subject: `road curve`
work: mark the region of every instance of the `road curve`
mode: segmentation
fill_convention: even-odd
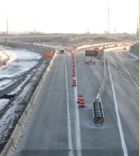
[[[105,121],[102,127],[98,127],[93,123],[92,110],[92,104],[95,99],[103,79],[103,70],[104,68],[100,60],[95,60],[96,63],[91,65],[85,64],[85,59],[87,60],[84,55],[84,50],[79,50],[75,52],[76,68],[76,74],[77,86],[72,88],[72,62],[71,55],[68,51],[64,54],[60,54],[58,49],[58,51],[51,68],[47,76],[37,100],[37,104],[27,125],[20,140],[16,150],[14,156],[57,156],[92,156],[138,156],[138,88],[135,86],[138,85],[138,62],[132,58],[127,51],[119,50],[113,50],[105,53],[109,65],[108,78],[102,97],[103,107],[105,117]],[[77,94],[83,94],[86,108],[78,108],[77,105],[76,99]]]

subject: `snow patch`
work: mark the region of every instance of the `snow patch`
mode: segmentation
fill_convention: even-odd
[[[10,85],[14,82],[18,80],[20,76],[26,72],[27,71],[34,67],[38,62],[38,61],[41,57],[41,55],[37,53],[32,52],[25,50],[12,50],[0,49],[0,59],[3,60],[8,58],[7,64],[3,66],[0,69],[0,90],[1,90]]]
[[[10,100],[8,99],[0,99],[0,110],[1,110],[7,105]]]

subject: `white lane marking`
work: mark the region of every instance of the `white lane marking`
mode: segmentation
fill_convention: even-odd
[[[109,56],[112,61],[114,61],[109,52],[108,54]]]
[[[136,82],[132,76],[128,71],[123,64],[122,65],[123,67],[132,80],[134,83],[137,89],[139,89],[139,88]],[[119,58],[121,62],[122,63],[122,61],[120,57]],[[125,59],[125,58],[124,57],[124,59]]]
[[[77,156],[82,156],[81,147],[81,133],[80,128],[79,113],[79,108],[77,106],[77,100],[78,96],[77,91],[77,86],[74,86],[74,97],[75,111],[75,126],[76,140],[77,152]],[[75,72],[77,76],[76,65],[76,61],[75,63]],[[77,77],[75,76],[76,84],[77,82]]]
[[[124,156],[128,156],[128,153],[125,141],[123,132],[122,127],[122,126],[119,113],[117,101],[115,91],[113,82],[112,77],[111,70],[110,72],[109,62],[108,64],[108,68],[111,82],[111,86],[112,88],[114,101],[116,113],[118,124],[119,131],[121,140],[122,147],[124,155]]]
[[[132,76],[124,66],[125,65],[122,65],[127,73],[130,77],[134,83],[137,88],[138,90],[139,88],[136,82]],[[110,58],[112,59],[110,55],[109,53]],[[123,61],[121,60],[120,60],[121,62]],[[120,58],[119,57],[119,59],[120,59]]]
[[[132,76],[128,71],[122,63],[122,65],[123,67],[132,80],[134,83],[137,89],[139,89],[139,88],[136,82]],[[122,62],[121,58],[119,58],[121,62]]]
[[[72,133],[71,126],[71,118],[70,114],[69,99],[68,84],[67,68],[66,65],[66,53],[65,55],[65,80],[66,84],[65,88],[66,86],[66,91],[67,105],[67,121],[68,125],[67,123],[68,129],[68,147],[70,151],[69,152],[69,156],[74,156],[73,149],[72,136],[71,131]]]
[[[134,54],[130,52],[128,52],[128,56],[129,55],[137,60],[138,60],[139,57]]]
[[[125,67],[124,68],[134,83],[137,88],[138,90],[139,88],[137,84],[134,79]]]

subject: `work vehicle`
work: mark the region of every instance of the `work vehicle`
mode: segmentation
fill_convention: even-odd
[[[95,48],[91,50],[85,50],[85,56],[92,56],[90,57],[94,56],[92,57],[98,57],[99,59],[102,55],[104,51],[104,48],[100,49],[96,47],[97,48]]]
[[[103,55],[104,51],[104,48],[100,49],[97,47],[93,48],[95,49],[85,50],[85,55],[86,57],[89,56],[91,57],[90,60],[86,61],[85,60],[86,64],[96,64],[94,63],[96,62],[91,59],[94,58],[101,59]]]
[[[62,49],[61,48],[60,53],[64,53],[64,50]]]

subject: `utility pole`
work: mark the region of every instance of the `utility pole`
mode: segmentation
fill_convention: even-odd
[[[8,15],[6,15],[6,21],[7,33],[8,35]]]
[[[133,45],[134,43],[134,26],[133,28]]]
[[[139,19],[137,17],[137,28],[136,35],[138,39],[139,36]]]
[[[109,0],[108,1],[108,39],[109,37]]]
[[[87,27],[87,34],[89,34],[89,24]]]
[[[114,27],[114,31],[115,37],[116,39],[116,27]]]

